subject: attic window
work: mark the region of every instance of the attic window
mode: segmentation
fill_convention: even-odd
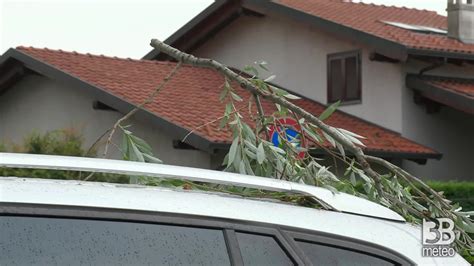
[[[434,34],[447,35],[447,31],[445,30],[433,27],[417,25],[407,24],[398,22],[382,21],[383,23],[400,28],[416,32],[424,33],[429,34]]]

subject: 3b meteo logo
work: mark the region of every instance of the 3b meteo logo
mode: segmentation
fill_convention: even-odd
[[[454,230],[454,223],[451,219],[445,218],[438,218],[433,221],[428,221],[423,218],[422,235],[422,242],[423,246],[422,251],[422,256],[431,257],[451,257],[455,255],[455,251],[453,247],[450,246],[454,241],[456,237]]]

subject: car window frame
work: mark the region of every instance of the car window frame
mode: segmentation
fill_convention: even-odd
[[[410,265],[415,264],[404,256],[390,249],[367,242],[342,236],[335,235],[317,231],[252,221],[246,221],[188,214],[157,212],[159,211],[137,210],[63,205],[22,203],[8,203],[0,202],[0,216],[18,216],[71,219],[96,220],[138,223],[158,224],[222,230],[224,237],[231,265],[244,265],[237,239],[236,232],[248,233],[273,237],[291,261],[296,265],[313,265],[294,240],[302,238],[312,242],[326,241],[358,251],[363,250],[370,250],[373,255],[386,256],[402,265]]]
[[[417,264],[405,256],[397,252],[386,247],[369,242],[360,240],[338,235],[331,234],[323,232],[316,232],[311,230],[288,228],[282,229],[284,234],[291,245],[297,246],[295,249],[298,253],[299,257],[303,259],[306,265],[313,265],[308,257],[304,253],[303,249],[298,247],[297,240],[298,241],[313,243],[355,252],[382,259],[386,260],[388,259],[396,265],[415,265]]]

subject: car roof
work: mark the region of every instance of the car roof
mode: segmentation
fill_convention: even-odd
[[[100,172],[120,174],[170,178],[204,182],[216,184],[231,185],[273,191],[277,191],[300,194],[313,197],[323,206],[336,211],[399,221],[405,221],[404,218],[395,212],[385,207],[365,199],[344,193],[340,192],[336,193],[324,188],[269,178],[258,177],[225,172],[178,166],[105,159],[89,158],[65,156],[41,155],[12,153],[0,153],[0,166],[10,167],[47,169],[84,171],[91,172]]]
[[[418,263],[435,264],[440,260],[421,257],[421,229],[405,222],[374,218],[358,215],[292,205],[277,202],[238,197],[220,193],[212,193],[156,187],[67,180],[54,180],[8,177],[1,177],[0,182],[0,204],[5,203],[36,204],[44,206],[57,205],[61,206],[101,208],[165,213],[227,219],[237,221],[262,223],[322,232],[360,240],[373,243],[393,250]],[[460,258],[441,260],[451,264]]]

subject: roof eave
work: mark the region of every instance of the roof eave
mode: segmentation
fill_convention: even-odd
[[[191,47],[195,46],[200,42],[202,38],[219,29],[228,23],[239,14],[240,1],[217,0],[209,6],[174,33],[163,42],[170,45],[171,45],[178,49],[188,51]],[[155,60],[163,56],[157,49],[153,49],[142,58],[148,60]],[[187,36],[192,34],[198,27],[202,27],[206,29],[201,31],[201,36],[198,38],[187,38]],[[184,42],[183,39],[187,39]]]
[[[368,155],[379,157],[387,159],[401,159],[410,160],[416,162],[420,164],[425,164],[428,159],[434,159],[439,160],[442,158],[442,154],[437,152],[427,153],[408,152],[398,151],[386,151],[371,149],[364,149],[364,152]],[[218,142],[214,142],[211,146],[213,150],[228,150],[231,144],[229,143]],[[328,153],[321,149],[311,149],[310,154],[315,156],[322,155],[327,155]]]
[[[447,51],[433,50],[427,49],[411,48],[407,48],[407,55],[410,56],[416,56],[433,57],[440,58],[457,59],[467,61],[474,61],[474,53],[467,53],[453,52]]]
[[[474,113],[474,98],[464,95],[448,90],[440,88],[434,85],[428,84],[423,78],[418,75],[413,74],[409,74],[406,78],[406,86],[411,89],[418,91],[422,96],[434,101],[450,107],[457,110],[473,115]]]

